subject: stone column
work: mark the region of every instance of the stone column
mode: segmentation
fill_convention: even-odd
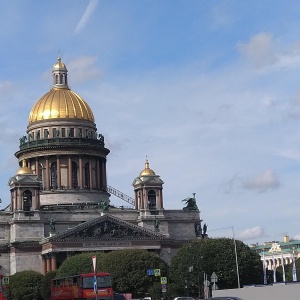
[[[147,191],[146,188],[143,188],[143,205],[144,207],[142,208],[148,209],[149,208],[148,203]]]
[[[35,173],[39,178],[40,173],[39,175],[39,164],[38,159],[36,159],[35,164]]]
[[[162,194],[162,190],[160,189],[159,188],[158,195],[157,208],[161,209],[162,208],[163,208]]]
[[[100,163],[98,158],[96,161],[96,187],[97,189],[101,189],[101,184],[100,179],[101,181],[100,174]]]
[[[51,271],[51,260],[49,256],[47,256],[46,261],[46,273],[50,271]]]
[[[89,161],[89,175],[90,179],[89,177],[90,183],[90,189],[93,189],[94,188],[93,183],[93,178],[92,174],[93,176],[92,171],[92,162],[90,158]]]
[[[82,189],[83,189],[83,168],[82,161],[82,157],[79,157],[79,188]]]
[[[61,187],[61,171],[60,162],[60,158],[58,155],[56,161],[57,159],[57,188],[60,189]]]
[[[47,271],[47,264],[46,259],[44,255],[42,255],[42,260],[41,273],[44,275],[46,275]]]
[[[58,268],[57,267],[56,257],[55,253],[51,253],[51,270],[54,271]]]
[[[22,192],[18,187],[17,196],[17,210],[22,210]]]
[[[46,180],[45,184],[46,186],[46,190],[49,190],[50,189],[50,185],[49,170],[49,159],[50,158],[46,157],[46,169],[45,180]]]
[[[106,190],[107,184],[106,169],[106,160],[104,160],[103,165],[103,183]]]
[[[68,159],[68,181],[69,189],[72,189],[73,188],[72,181],[72,161],[70,156]]]

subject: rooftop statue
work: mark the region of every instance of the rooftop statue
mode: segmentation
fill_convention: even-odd
[[[99,204],[99,208],[102,212],[107,211],[109,210],[109,206],[107,202],[108,201],[102,200],[100,200]]]
[[[187,210],[198,210],[198,208],[196,202],[195,197],[189,197],[181,201],[184,202],[185,202],[186,206],[182,209]]]

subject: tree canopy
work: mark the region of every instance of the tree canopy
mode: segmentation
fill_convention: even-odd
[[[160,277],[148,276],[147,273],[147,269],[161,269],[162,276],[167,274],[167,265],[157,254],[141,249],[126,249],[124,250],[119,250],[106,253],[87,253],[73,256],[64,261],[57,271],[57,277],[58,277],[83,273],[88,273],[93,271],[92,260],[92,256],[96,254],[97,260],[97,271],[109,272],[112,278],[113,287],[115,291],[124,293],[128,292],[133,294],[133,297],[137,297],[146,295],[155,282],[159,282]]]
[[[15,273],[14,275],[10,276],[9,286],[7,287],[8,297],[9,300],[20,300],[18,299],[27,300],[42,300],[43,298],[41,294],[41,284],[43,275],[39,273],[34,271],[29,270]]]
[[[237,269],[234,240],[227,238],[207,238],[195,242],[182,248],[178,251],[177,255],[172,258],[170,269],[170,275],[172,280],[182,289],[182,293],[188,291],[190,295],[199,295],[199,286],[203,286],[204,277],[204,273],[208,275],[207,279],[211,282],[210,278],[214,271],[218,277],[217,285],[219,289],[230,288],[236,288],[238,285]],[[263,283],[263,272],[262,263],[259,255],[253,251],[245,244],[237,240],[236,242],[237,258],[239,273],[240,285],[253,284]]]

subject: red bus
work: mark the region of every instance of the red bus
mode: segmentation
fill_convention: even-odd
[[[51,285],[51,300],[96,300],[96,294],[94,291],[94,281],[95,273],[89,273],[87,274],[82,274],[73,276],[69,276],[60,278],[53,278]],[[113,300],[113,291],[111,282],[111,278],[109,273],[100,272],[96,274],[98,294],[98,300]]]

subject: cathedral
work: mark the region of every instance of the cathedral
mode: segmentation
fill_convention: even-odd
[[[92,109],[83,98],[71,90],[68,84],[68,72],[66,66],[59,57],[52,70],[53,87],[35,103],[30,111],[26,133],[20,140],[19,148],[15,155],[19,163],[19,170],[9,179],[10,197],[10,205],[0,212],[0,272],[4,275],[11,275],[22,270],[32,270],[45,274],[49,271],[57,269],[67,257],[80,253],[100,251],[107,252],[115,250],[137,248],[155,252],[164,260],[169,263],[171,258],[182,246],[206,235],[201,226],[200,212],[196,204],[195,196],[186,199],[186,206],[177,210],[164,208],[163,187],[164,181],[151,169],[147,158],[144,167],[133,181],[133,197],[128,196],[108,185],[106,163],[110,150],[105,147],[105,137],[98,133]],[[126,201],[126,206],[114,206],[110,200],[112,194]]]

